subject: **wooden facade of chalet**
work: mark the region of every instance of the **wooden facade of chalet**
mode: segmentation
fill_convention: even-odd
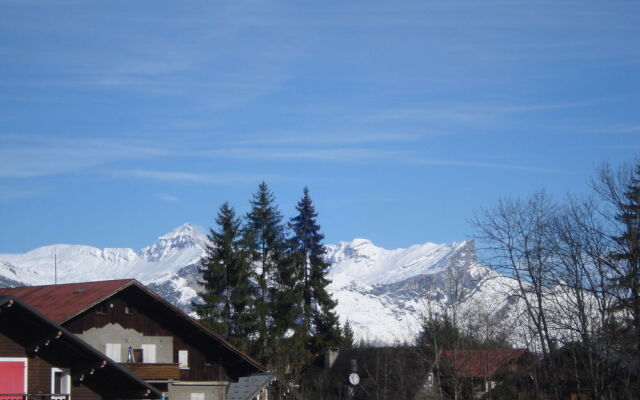
[[[211,331],[135,280],[110,281],[0,289],[0,294],[10,294],[19,298],[55,321],[133,374],[158,388],[169,400],[224,400],[229,382],[235,382],[241,377],[264,371],[264,367],[234,347],[223,338]]]
[[[158,399],[163,394],[120,366],[106,359],[103,354],[17,299],[0,295],[0,399],[7,400],[31,398],[61,400],[140,399]]]
[[[171,337],[173,341],[172,358],[161,363],[145,363],[138,359],[133,363],[127,363],[124,353],[129,347],[126,342],[121,343],[122,357],[120,361],[131,370],[144,371],[146,379],[172,379],[184,381],[228,381],[256,371],[234,363],[233,357],[217,348],[213,348],[206,334],[196,331],[191,327],[178,323],[178,317],[158,308],[158,304],[148,303],[137,298],[141,294],[136,290],[120,292],[100,304],[65,322],[64,326],[75,334],[81,335],[93,328],[103,328],[110,324],[117,324],[126,329],[131,329],[140,333],[145,337]],[[185,368],[179,368],[179,351],[186,351],[188,359]],[[157,371],[159,376],[153,376],[152,371]]]

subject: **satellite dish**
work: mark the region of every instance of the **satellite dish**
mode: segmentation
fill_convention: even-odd
[[[356,373],[351,373],[348,378],[349,379],[349,383],[354,386],[358,385],[360,381],[360,378],[358,374]]]

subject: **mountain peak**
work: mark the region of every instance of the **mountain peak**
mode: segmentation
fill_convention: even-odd
[[[164,239],[170,239],[181,236],[191,236],[195,237],[199,231],[194,227],[192,223],[188,222],[179,226],[167,233],[163,235],[158,238],[159,240]]]
[[[156,262],[172,255],[178,251],[190,247],[197,247],[204,248],[206,241],[206,236],[200,230],[190,223],[186,223],[159,237],[153,245],[144,248],[139,252],[140,256],[151,262]]]
[[[373,244],[370,240],[361,238],[356,238],[347,244],[351,247],[357,247],[369,245],[373,245]]]

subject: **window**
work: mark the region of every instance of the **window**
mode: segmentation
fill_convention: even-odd
[[[142,362],[143,358],[143,350],[141,349],[135,349],[130,346],[128,347],[127,356],[127,363],[138,363]]]
[[[106,343],[106,349],[105,353],[107,357],[111,358],[113,361],[117,362],[121,362],[121,346],[119,343],[113,344],[115,343]]]
[[[27,358],[10,358],[0,357],[0,393],[14,393],[12,394],[26,393],[27,389],[27,380],[28,362]],[[10,398],[6,397],[4,398],[8,399]],[[18,400],[21,397],[17,397]]]
[[[142,349],[142,362],[145,363],[156,363],[156,345],[154,344],[143,344],[141,345]]]
[[[178,358],[179,368],[182,369],[189,369],[188,356],[188,351],[186,350],[179,350],[178,353]]]
[[[70,369],[51,368],[51,393],[58,395],[70,395],[71,384]],[[52,396],[51,400],[64,400],[66,396]]]
[[[131,315],[132,313],[131,307],[127,304],[125,304],[124,307],[124,313],[127,315]]]
[[[433,373],[429,373],[427,376],[427,379],[425,384],[425,388],[429,389],[433,388],[434,384],[434,378]]]
[[[204,393],[191,393],[190,400],[204,400]]]
[[[107,307],[106,303],[101,303],[96,306],[96,313],[101,314],[106,314],[107,312]]]

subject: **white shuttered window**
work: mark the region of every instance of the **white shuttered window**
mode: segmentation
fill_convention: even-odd
[[[113,361],[117,362],[121,362],[121,344],[117,343],[106,343],[106,356],[112,359]]]
[[[179,367],[182,369],[187,369],[189,368],[188,357],[188,351],[186,350],[179,350],[178,353],[178,359]]]
[[[142,362],[145,363],[156,363],[156,345],[154,344],[142,344],[142,358],[143,358]]]

